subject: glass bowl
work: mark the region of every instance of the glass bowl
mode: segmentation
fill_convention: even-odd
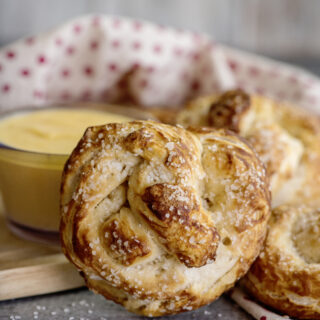
[[[29,151],[15,148],[0,142],[0,183],[1,205],[6,218],[9,229],[16,235],[25,239],[55,245],[59,245],[59,222],[60,218],[59,205],[61,176],[64,165],[69,155],[67,154],[53,154]],[[141,110],[127,107],[88,103],[82,103],[75,106],[60,105],[45,108],[53,108],[92,109],[126,116],[133,119],[139,119],[144,120],[151,119],[156,120],[151,114]],[[16,114],[44,110],[37,108],[26,108],[7,112],[0,113],[0,121],[5,118]]]

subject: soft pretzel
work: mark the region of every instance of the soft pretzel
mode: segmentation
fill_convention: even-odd
[[[252,294],[255,297],[264,303],[291,316],[306,319],[320,319],[320,209],[302,206],[298,207],[290,206],[280,206],[273,211],[270,223],[269,231],[264,249],[256,261],[243,281],[246,287]]]
[[[237,279],[244,275],[259,252],[264,239],[270,208],[270,202],[267,177],[263,165],[249,146],[235,135],[224,130],[204,129],[187,130],[150,121],[136,121],[131,123],[115,124],[88,128],[67,162],[64,169],[61,192],[61,234],[63,251],[81,272],[90,288],[136,313],[151,316],[158,316],[192,310],[212,301],[233,285]]]
[[[215,95],[199,98],[189,103],[183,111],[177,116],[177,122],[185,126],[208,126],[231,129],[247,139],[255,149],[266,166],[270,179],[274,207],[286,203],[320,203],[320,118],[304,110],[278,103],[261,96],[250,95],[240,90],[232,90],[219,96]]]

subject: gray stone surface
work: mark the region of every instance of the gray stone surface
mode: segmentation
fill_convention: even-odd
[[[150,318],[141,317],[130,313],[120,306],[110,301],[105,300],[102,296],[96,295],[86,289],[79,289],[66,292],[30,298],[20,299],[0,302],[0,320],[95,320],[99,320],[148,319]],[[253,318],[247,314],[227,297],[224,296],[207,306],[194,311],[173,316],[157,318],[157,319],[184,320],[211,320],[215,319],[220,320],[252,320]]]

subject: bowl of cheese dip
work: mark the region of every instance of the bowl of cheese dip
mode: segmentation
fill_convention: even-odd
[[[27,109],[4,113],[0,116],[0,189],[2,208],[7,220],[10,230],[18,236],[31,240],[49,243],[59,243],[59,199],[61,176],[65,162],[88,126],[99,125],[114,122],[123,122],[135,119],[145,119],[150,117],[139,110],[124,107],[104,106],[105,111],[90,108],[58,107],[53,107],[41,109]]]

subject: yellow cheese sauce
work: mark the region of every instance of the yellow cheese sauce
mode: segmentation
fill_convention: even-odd
[[[88,126],[99,125],[112,122],[123,122],[132,120],[128,117],[102,111],[78,109],[64,109],[54,108],[28,112],[20,112],[4,118],[0,121],[0,142],[17,149],[7,149],[0,146],[0,189],[4,211],[9,223],[14,223],[33,230],[57,232],[59,227],[60,214],[59,209],[60,186],[63,167],[65,162]]]
[[[130,119],[124,116],[95,110],[65,109],[48,109],[25,113],[19,113],[13,116],[5,118],[0,122],[0,142],[19,149],[30,151],[40,152],[54,154],[70,154],[87,127],[97,125],[114,122],[120,122],[129,121]]]

